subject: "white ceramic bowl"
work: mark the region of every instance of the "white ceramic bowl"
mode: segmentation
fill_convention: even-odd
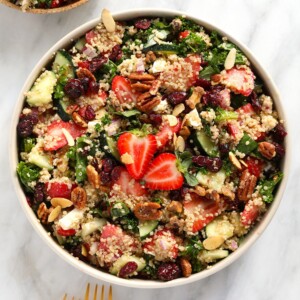
[[[100,21],[96,19],[82,25],[67,35],[55,44],[41,59],[31,73],[25,83],[22,89],[16,105],[11,126],[11,138],[9,148],[12,175],[15,188],[22,207],[26,215],[34,228],[42,238],[59,256],[72,265],[82,271],[96,278],[115,284],[129,287],[142,288],[163,288],[182,285],[203,279],[221,270],[236,260],[253,244],[266,228],[277,210],[287,182],[289,171],[289,163],[291,155],[291,146],[288,135],[285,140],[286,154],[282,162],[282,170],[285,175],[277,191],[276,196],[272,204],[257,226],[251,230],[250,234],[245,239],[238,250],[214,265],[209,269],[202,271],[187,278],[181,278],[171,281],[163,282],[147,280],[133,279],[128,280],[120,278],[99,270],[75,258],[66,251],[61,248],[47,233],[43,227],[38,221],[34,213],[27,203],[21,186],[15,171],[18,163],[17,140],[16,129],[20,113],[22,109],[24,100],[24,93],[29,90],[42,69],[53,57],[53,53],[59,49],[65,47],[70,43],[71,39],[76,39],[94,27]],[[287,121],[280,98],[279,92],[270,76],[261,65],[249,49],[225,32],[217,27],[182,12],[158,9],[137,9],[113,14],[115,20],[124,20],[144,16],[175,17],[173,16],[184,15],[210,30],[217,30],[221,35],[226,36],[242,50],[251,62],[254,69],[264,82],[270,95],[274,100],[278,112],[281,118]],[[287,123],[285,123],[286,128],[288,129]]]

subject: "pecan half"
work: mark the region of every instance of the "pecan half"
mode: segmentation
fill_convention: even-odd
[[[148,92],[145,93],[140,95],[137,100],[137,105],[136,105],[139,110],[146,113],[151,112],[154,107],[158,105],[161,101],[160,97],[154,97]]]
[[[159,209],[161,208],[161,205],[159,203],[153,202],[146,202],[142,203],[138,203],[134,208],[134,215],[140,220],[145,220],[143,221],[150,220],[157,220],[161,217],[162,213]]]
[[[220,200],[220,196],[216,190],[206,190],[206,192],[205,197],[212,200],[216,202],[219,202]]]
[[[76,72],[78,78],[82,78],[86,77],[93,81],[97,81],[96,80],[95,76],[87,69],[85,68],[79,68]]]
[[[147,73],[131,73],[128,77],[129,79],[139,81],[150,81],[155,80],[155,76],[152,75]]]
[[[183,137],[185,141],[189,136],[190,136],[191,132],[187,126],[184,126],[180,129],[179,134],[179,135]]]
[[[156,56],[154,52],[152,51],[148,51],[146,55],[145,61],[147,62],[145,63],[152,63],[156,60]]]
[[[80,116],[79,113],[77,113],[76,111],[72,113],[72,118],[75,124],[81,127],[86,128],[88,126],[86,122],[83,117]]]
[[[189,277],[192,273],[192,267],[190,262],[185,258],[180,258],[180,264],[182,271],[182,275],[185,277]]]
[[[138,92],[145,92],[150,90],[151,88],[151,84],[140,82],[135,82],[137,83],[132,83],[131,85],[132,89]]]
[[[260,142],[258,146],[258,150],[261,154],[261,155],[270,160],[276,156],[276,147],[272,143],[266,142]]]
[[[85,190],[81,187],[76,187],[71,193],[71,200],[73,203],[75,207],[75,208],[79,209],[83,209],[86,207],[87,197]]]
[[[251,197],[255,188],[257,180],[257,177],[251,174],[250,173],[248,170],[244,170],[241,175],[238,189],[237,193],[238,199],[243,201],[247,201],[252,198]]]
[[[48,209],[45,203],[43,201],[39,206],[37,211],[37,215],[41,222],[41,223],[46,224],[47,222],[48,217],[49,213]]]
[[[99,189],[100,185],[100,176],[95,167],[91,165],[89,165],[86,167],[86,171],[89,183],[94,187],[94,188]]]
[[[183,205],[178,201],[170,201],[172,202],[168,205],[167,210],[174,213],[181,213],[183,210]]]

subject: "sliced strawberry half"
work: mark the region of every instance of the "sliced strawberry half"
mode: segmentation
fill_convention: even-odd
[[[178,118],[178,122],[175,126],[171,126],[167,123],[163,124],[160,130],[155,136],[157,143],[157,147],[160,148],[164,147],[167,143],[173,139],[173,134],[178,132],[179,131],[181,127],[181,123],[179,119]]]
[[[117,98],[121,104],[124,103],[131,103],[136,101],[136,95],[133,91],[130,84],[129,80],[128,80],[122,76],[118,75],[114,77],[112,81],[112,89],[116,95]]]
[[[79,137],[85,133],[86,129],[80,127],[73,123],[66,122],[62,121],[53,121],[47,128],[47,132],[44,139],[44,150],[47,151],[54,151],[59,149],[67,145],[69,143],[68,142],[62,129],[64,129],[69,132],[71,136],[75,139]]]
[[[239,68],[235,67],[229,70],[225,70],[221,72],[222,78],[221,82],[234,93],[241,94],[245,96],[249,96],[252,92],[254,88],[254,81],[255,77],[249,67],[245,66],[240,66]]]
[[[175,190],[181,188],[184,180],[182,174],[178,170],[176,166],[176,155],[169,153],[162,153],[155,158],[150,165],[148,170],[144,178],[147,188],[154,190]]]
[[[112,186],[116,184],[120,186],[121,191],[125,193],[125,194],[132,195],[137,197],[142,196],[146,194],[146,190],[145,189],[139,182],[132,178],[128,172],[125,167],[119,166],[113,169],[111,177],[112,177],[113,183],[112,181]]]
[[[76,234],[76,230],[74,229],[69,229],[65,230],[61,227],[58,227],[57,230],[56,229],[58,235],[67,237],[68,236],[74,236]]]
[[[85,36],[86,41],[88,44],[92,44],[93,40],[97,35],[97,34],[94,30],[90,30],[92,31],[87,32]]]
[[[215,201],[200,196],[194,193],[190,193],[192,199],[193,200],[184,202],[184,208],[187,213],[188,214],[192,214],[196,211],[195,218],[196,218],[193,224],[192,229],[193,232],[196,232],[202,229],[208,224],[216,218],[223,210],[223,203],[219,203]]]
[[[157,149],[157,143],[155,137],[152,135],[148,135],[144,137],[139,137],[129,132],[126,132],[121,135],[118,140],[117,144],[118,150],[121,156],[121,161],[123,155],[127,155],[132,159],[133,163],[128,163],[124,162],[127,169],[130,175],[135,179],[141,179],[144,175],[146,171],[153,156]]]
[[[254,115],[255,113],[255,111],[253,107],[250,103],[248,103],[242,106],[237,109],[236,110],[237,113],[241,114],[245,114]]]
[[[248,201],[246,204],[244,209],[242,213],[241,211],[240,217],[241,215],[241,223],[245,226],[250,226],[256,220],[259,215],[259,206],[255,205],[254,205],[253,201]]]
[[[249,156],[244,160],[247,165],[246,169],[248,169],[249,173],[257,177],[259,177],[262,171],[264,166],[264,162],[256,157]]]
[[[58,197],[61,198],[65,198],[70,199],[71,197],[71,192],[76,186],[76,184],[69,182],[71,183],[60,182],[53,180],[52,180],[45,183],[46,193],[50,198],[54,198]]]

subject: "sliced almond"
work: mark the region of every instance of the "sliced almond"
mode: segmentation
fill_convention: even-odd
[[[224,65],[225,69],[228,70],[234,67],[236,58],[236,49],[234,48],[232,48],[229,52],[225,60]]]
[[[206,250],[214,250],[220,247],[224,242],[225,241],[223,237],[219,236],[211,236],[213,237],[209,237],[203,241],[203,245]]]
[[[84,257],[87,257],[88,256],[88,252],[85,246],[83,245],[82,244],[81,253]]]
[[[102,10],[101,18],[103,23],[105,27],[108,32],[114,32],[116,28],[116,24],[109,10],[105,9]]]
[[[62,131],[67,141],[69,146],[74,146],[75,144],[75,142],[72,136],[69,132],[70,131],[68,131],[64,128],[62,128]]]
[[[125,164],[130,164],[134,163],[134,161],[131,155],[126,152],[126,153],[121,156],[121,162]]]
[[[54,221],[56,218],[57,220],[57,218],[61,212],[61,208],[62,210],[61,206],[56,206],[51,212],[48,217],[48,222],[50,223]]]
[[[178,136],[175,143],[175,150],[178,150],[180,152],[184,152],[185,148],[185,142],[182,136]]]
[[[179,103],[181,104],[176,105],[173,110],[172,115],[176,117],[182,112],[185,110],[185,105],[183,103]]]
[[[164,117],[168,122],[170,126],[176,126],[178,123],[178,119],[173,115],[165,115]]]
[[[243,169],[242,168],[241,164],[235,155],[231,152],[229,152],[229,159],[234,166],[239,170]]]
[[[56,197],[51,199],[51,203],[53,207],[61,206],[61,208],[65,208],[70,207],[73,205],[73,202],[69,200],[70,199]]]

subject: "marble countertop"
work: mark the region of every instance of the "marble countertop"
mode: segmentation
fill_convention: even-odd
[[[238,299],[273,299],[299,299],[300,289],[300,203],[298,198],[300,171],[300,124],[299,120],[300,104],[299,98],[300,40],[300,2],[296,0],[243,0],[225,0],[203,1],[197,0],[159,0],[154,2],[152,6],[181,10],[215,24],[242,41],[252,50],[274,79],[281,93],[290,124],[290,134],[293,140],[293,157],[289,183],[281,204],[274,218],[262,236],[245,255],[233,264],[220,272],[199,282],[184,286],[162,290],[140,290],[114,286],[114,299],[172,300],[213,299],[231,300]],[[13,108],[19,92],[29,73],[46,50],[67,33],[81,24],[100,15],[100,11],[104,6],[113,12],[125,9],[149,7],[149,0],[126,1],[90,0],[88,4],[67,13],[54,15],[38,15],[24,14],[0,5],[0,126],[1,130],[0,169],[0,233],[2,238],[0,260],[0,299],[61,299],[64,292],[78,296],[88,282],[96,283],[96,280],[82,273],[59,258],[39,237],[27,220],[17,200],[9,174],[8,149],[8,134]]]

